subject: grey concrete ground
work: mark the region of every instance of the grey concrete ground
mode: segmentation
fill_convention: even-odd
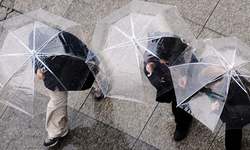
[[[218,132],[213,133],[196,120],[193,120],[188,137],[180,142],[173,141],[173,135],[175,127],[174,119],[171,110],[171,106],[168,104],[156,103],[152,98],[152,103],[147,105],[132,102],[122,101],[106,98],[100,101],[94,100],[94,93],[93,88],[87,91],[75,93],[71,93],[71,97],[79,101],[69,104],[69,118],[70,132],[56,147],[50,149],[77,150],[85,149],[98,150],[122,149],[154,150],[158,149],[171,150],[202,150],[200,149],[220,150],[224,150],[224,132],[222,129]],[[172,5],[176,5],[179,11],[195,36],[199,39],[235,36],[250,45],[250,27],[249,23],[250,17],[249,0],[145,0],[148,1]],[[96,22],[106,16],[123,6],[132,0],[0,0],[0,20],[2,20],[22,14],[40,8],[72,20],[81,24],[88,44],[90,44]],[[0,149],[9,150],[46,149],[42,144],[46,134],[44,122],[45,122],[45,113],[33,118],[21,112],[0,103]],[[242,150],[249,150],[250,137],[249,139],[250,131],[244,130],[244,137],[242,143]]]

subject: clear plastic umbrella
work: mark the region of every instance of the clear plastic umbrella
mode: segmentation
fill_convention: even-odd
[[[63,90],[71,90],[71,84],[78,83],[80,89],[85,81],[86,76],[76,76],[75,81],[64,80],[67,78],[73,79],[74,74],[78,71],[72,71],[72,64],[80,63],[79,65],[83,70],[84,66],[87,73],[75,66],[86,75],[89,73],[88,67],[85,63],[88,50],[84,43],[84,40],[80,25],[74,22],[40,9],[20,16],[5,20],[0,22],[0,102],[1,102],[33,116],[46,111],[46,106],[49,99],[47,88],[50,89],[54,86],[58,86]],[[49,79],[50,81],[46,83],[36,77],[36,72],[39,68],[43,70],[46,76],[44,81]]]
[[[247,45],[238,39],[233,37],[223,38],[193,41],[185,51],[170,68],[177,100],[177,105],[193,115],[196,118],[213,131],[215,131],[221,127],[222,123],[226,123],[226,129],[237,129],[242,128],[250,122],[250,103],[249,99],[250,77],[250,57],[249,53],[250,49]]]
[[[161,38],[176,38],[175,41],[181,41],[183,43],[191,42],[194,38],[192,34],[183,19],[174,6],[160,4],[140,1],[133,1],[126,5],[98,22],[96,26],[92,41],[91,52],[94,52],[88,54],[87,62],[95,76],[105,96],[120,99],[141,102],[145,102],[147,94],[151,95],[156,93],[155,88],[150,83],[148,79],[151,74],[145,74],[145,64],[148,56],[160,60],[156,53],[158,44]],[[170,86],[166,86],[158,93],[163,93],[173,87],[172,84]],[[166,69],[169,65],[165,65]]]

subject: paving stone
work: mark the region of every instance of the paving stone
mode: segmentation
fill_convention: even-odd
[[[12,9],[14,5],[15,1],[16,0],[3,0],[1,3],[1,5],[7,7],[7,8],[11,8]]]
[[[3,149],[16,149],[20,150],[33,149],[44,149],[43,142],[45,138],[47,135],[47,133],[45,129],[45,113],[32,117],[17,110],[10,107],[8,107],[4,114],[2,116],[0,120],[0,142],[1,140],[0,147]],[[69,121],[69,125],[72,124],[73,120],[78,112],[77,110],[73,109],[70,107],[68,107]]]
[[[215,38],[220,38],[227,37],[221,33],[219,33],[215,32],[210,29],[206,28],[204,28],[198,38],[198,39],[202,39]]]
[[[6,14],[7,16],[7,11],[8,9],[4,7],[0,6],[0,20],[1,22],[4,18],[5,20]]]
[[[63,16],[65,12],[66,12],[70,4],[71,4],[73,0],[56,0],[50,1],[52,0],[15,0],[15,2],[14,9],[20,12],[25,13],[35,10],[40,9],[40,8],[50,12],[57,15]]]
[[[100,0],[96,0],[93,4],[92,0],[78,0],[71,4],[66,14],[65,13],[65,17],[73,21],[80,23],[82,26],[83,31],[86,36],[86,40],[88,45],[90,46],[95,27],[96,23],[103,18],[118,9],[131,1],[132,0],[122,0],[124,1],[116,0],[104,0],[106,1]]]
[[[213,143],[211,145],[210,149],[214,149],[223,150],[225,149],[225,132],[224,128],[222,128],[215,138]],[[241,145],[241,150],[247,150],[249,149],[250,133],[249,129],[243,128],[243,133]]]
[[[15,11],[11,11],[13,12],[8,13],[6,19],[12,18],[23,14],[20,13]]]
[[[0,104],[0,116],[2,116],[7,106],[5,104],[1,103]]]
[[[147,2],[155,2],[163,4],[172,5],[176,6],[178,10],[183,17],[191,20],[201,25],[203,25],[209,17],[214,8],[218,2],[220,0],[209,0],[211,1],[203,0],[164,0],[147,0]]]
[[[152,103],[146,104],[141,104],[139,103],[122,100],[115,99],[105,98],[99,101],[94,99],[94,91],[92,91],[92,92],[85,103],[80,111],[81,112],[104,123],[109,125],[116,129],[118,129],[123,132],[128,134],[136,138],[140,133],[149,117],[155,107],[156,104],[153,100]]]
[[[249,37],[250,31],[250,26],[249,22],[250,18],[249,1],[227,0],[221,0],[211,17],[208,22],[206,26],[207,27],[225,35],[228,36],[234,37],[235,36],[237,37],[244,42],[245,42],[249,45],[250,45],[250,41]]]
[[[82,113],[78,113],[78,114],[74,121],[74,124],[70,127],[71,129],[69,133],[56,147],[52,148],[52,150],[55,149],[55,150],[60,149],[78,149],[76,150],[85,149],[97,150],[104,149],[102,150],[115,149],[128,150],[132,147],[136,140],[136,139],[124,133],[98,121]]]
[[[164,104],[162,103],[158,105],[158,106],[152,117],[150,119],[147,125],[141,135],[139,139],[157,148],[162,149],[172,149],[170,150],[179,149],[193,149],[191,150],[207,149],[213,141],[214,137],[215,139],[216,134],[214,134],[207,128],[195,119],[194,119],[192,123],[187,137],[183,140],[179,142],[177,142],[173,139],[175,128],[175,126],[174,117],[172,113],[171,104]]]
[[[224,130],[214,133],[208,130],[206,127],[196,120],[193,121],[187,138],[180,142],[176,142],[172,139],[175,128],[174,119],[172,115],[170,104],[157,104],[152,98],[152,103],[147,105],[107,98],[98,101],[94,99],[94,94],[92,89],[79,93],[71,92],[70,100],[75,99],[77,101],[69,101],[69,122],[71,130],[66,138],[62,139],[58,146],[51,149],[68,149],[72,150],[85,149],[137,149],[142,150],[147,149],[151,150],[162,149],[168,149],[172,150],[183,149],[219,149],[224,150]],[[226,36],[236,36],[250,45],[248,36],[250,32],[249,23],[249,16],[248,1],[222,0],[213,0],[209,1],[203,0],[167,0],[146,0],[164,4],[175,5],[183,17],[193,34],[200,39],[225,37]],[[9,18],[34,10],[41,8],[74,21],[80,23],[87,40],[87,44],[90,45],[96,22],[106,16],[133,0],[94,0],[53,0],[0,0],[0,20],[5,17]],[[46,132],[44,128],[45,114],[42,114],[33,118],[19,111],[9,107],[5,110],[6,106],[1,104],[0,107],[0,142],[0,149],[47,149],[41,144],[46,136]],[[249,147],[249,130],[243,129],[242,149],[247,150]],[[209,17],[209,19],[205,28],[203,26]],[[152,114],[153,110],[157,106],[156,111]],[[215,6],[217,7],[213,13]],[[140,138],[137,140],[139,134]]]
[[[153,145],[149,145],[149,144],[144,142],[140,140],[139,139],[133,147],[133,150],[160,150],[158,148],[151,146]]]

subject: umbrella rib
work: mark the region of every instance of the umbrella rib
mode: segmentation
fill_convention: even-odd
[[[124,47],[122,46],[118,47],[120,46],[116,47],[115,46],[117,45],[113,46],[111,47],[113,48],[107,48],[102,51],[100,51],[97,53],[96,53],[90,57],[86,58],[89,59],[87,61],[91,60],[92,59],[98,55],[99,54],[105,52],[109,50],[116,49],[122,47]],[[130,42],[127,42],[129,43],[126,45],[123,46],[130,46],[129,47],[132,45],[134,45]],[[128,44],[130,43],[131,43],[132,44]],[[119,44],[118,43],[118,45],[119,45]]]
[[[235,60],[236,54],[237,49],[235,49],[232,62],[236,61]],[[232,67],[233,67],[235,63],[233,63]]]
[[[217,79],[218,78],[218,80],[223,77],[220,77],[222,74],[219,75],[215,77],[211,81],[208,81],[207,83],[210,83],[214,81],[214,79]],[[190,98],[188,97],[183,100],[179,104],[178,103],[176,107],[178,107],[182,104],[187,100]],[[197,88],[198,90],[195,91],[191,94],[192,95],[199,91],[203,87],[207,84],[203,85],[200,88]],[[219,76],[220,78],[218,78]],[[228,90],[227,91],[228,91]]]
[[[138,74],[140,74],[140,70],[139,67],[140,69],[140,64],[139,57],[137,49],[139,49],[139,50],[142,54],[140,47],[137,45],[134,46],[137,62],[137,66],[139,66],[137,68],[139,73]],[[142,79],[141,75],[139,75],[141,83],[142,82],[143,84]],[[144,88],[141,89],[143,89],[143,93],[145,93],[144,90]]]
[[[244,92],[247,93],[246,89],[245,89],[245,87],[242,86],[243,84],[238,75],[236,75],[238,79],[240,80],[241,84],[232,75],[230,75],[232,79],[238,84],[239,87],[241,88]],[[242,85],[241,84],[242,84]]]
[[[89,58],[87,59],[89,60],[93,58],[100,53],[111,49],[114,49],[125,46],[129,46],[129,48],[132,44],[129,43],[134,42],[133,39],[129,36],[123,31],[114,25],[112,25],[110,26],[114,28],[130,40],[129,42],[126,42],[111,46],[112,47],[107,48],[102,51],[97,53]],[[130,19],[131,25],[133,35],[134,37],[134,29],[133,22],[131,17],[131,13],[130,15]]]
[[[38,48],[37,53],[41,51],[49,42],[51,42],[52,39],[57,35],[63,32],[64,31],[65,31],[70,28],[75,26],[79,26],[79,24],[75,24],[77,25],[71,26],[63,30],[60,30],[58,29],[59,32],[46,41],[45,43]],[[46,44],[46,45],[45,46],[45,44]]]
[[[123,55],[121,59],[120,58],[116,65],[113,69],[110,75],[109,74],[109,78],[108,85],[110,83],[111,79],[112,76],[115,69],[118,65],[125,57],[126,55],[127,57],[128,52],[129,54],[130,48],[132,46],[129,46],[126,53]]]
[[[40,64],[41,62],[43,66],[47,68],[45,69],[49,69],[48,70],[57,80],[62,86],[65,90],[67,90],[63,84],[62,83],[53,72],[54,71],[50,70],[49,66],[48,68],[47,66],[39,57],[35,56],[40,62]]]
[[[123,47],[131,44],[131,41],[127,41],[129,42],[126,42],[114,45],[110,47],[103,50],[104,51],[117,48]]]
[[[130,20],[132,32],[134,38],[135,38],[134,27],[133,20],[132,22],[131,12],[130,15]]]
[[[31,56],[31,54],[29,53],[18,53],[14,54],[8,54],[0,55],[0,57],[13,56],[22,56],[20,55],[27,56],[25,55]]]
[[[2,24],[2,26],[15,38],[20,44],[21,42],[21,46],[22,45],[30,52],[32,51],[18,39],[15,35],[11,32]]]
[[[242,64],[238,67],[236,68],[239,69],[243,67],[249,63],[250,61],[248,61]]]
[[[176,107],[178,107],[188,100],[190,98],[188,97],[183,100],[178,104],[177,105]],[[193,95],[201,89],[204,85],[199,88],[197,88],[197,90],[190,95]],[[213,80],[217,78],[216,76],[214,79],[208,82],[209,83],[213,81]],[[221,90],[222,90],[222,89],[221,88]],[[228,90],[227,89],[227,91],[228,91]]]
[[[11,103],[7,101],[4,102],[9,106],[14,108],[28,115],[33,116],[33,115],[23,110],[17,106],[12,104],[13,103]]]
[[[174,68],[183,66],[195,64],[199,65],[202,64],[208,66],[208,67],[211,66],[216,65],[214,66],[224,67],[226,70],[227,72],[228,70],[224,65],[220,65],[212,63],[205,63],[199,62],[195,62],[193,63],[187,63],[173,66],[170,67],[173,68]]]
[[[141,34],[143,34],[151,23],[156,17],[159,17],[157,16],[161,14],[159,13],[153,17],[143,28],[140,32],[139,34],[138,32],[137,38],[140,38]]]
[[[131,40],[131,37],[130,37],[124,32],[117,27],[113,25],[111,26],[113,27],[118,31],[121,33],[130,40]]]
[[[53,54],[53,56],[69,56],[73,58],[82,59],[80,60],[86,61],[86,60],[80,57],[75,55],[71,55],[67,53],[59,53],[57,54]],[[40,56],[49,55],[46,53],[38,53],[40,54],[36,54],[36,56]]]
[[[148,53],[152,55],[158,59],[161,60],[157,55],[152,52],[150,52],[152,51],[148,49],[141,44],[139,42],[138,45],[148,52]]]
[[[125,96],[117,95],[111,95],[113,96],[108,96],[108,97],[116,99],[119,97],[119,99],[124,100],[132,101],[133,102],[137,102],[143,104],[147,104],[147,103],[139,100],[135,98],[126,98]]]
[[[49,44],[54,38],[56,38],[57,35],[63,31],[61,31],[59,32],[58,33],[54,35],[43,44],[38,48],[36,53],[39,53],[42,49],[43,51],[43,48]]]
[[[250,78],[250,76],[244,75],[238,75],[241,77],[245,77]]]
[[[214,48],[212,46],[212,48],[218,56],[221,63],[222,63],[224,62],[220,59],[222,58],[225,62],[231,66],[227,60]]]
[[[31,56],[27,58],[19,69],[17,69],[7,81],[5,84],[3,84],[2,88],[0,90],[4,88],[7,84],[8,82],[9,84],[9,82],[17,72],[19,72],[22,68],[29,60]]]
[[[33,49],[31,50],[35,50],[35,44],[36,30],[35,29],[36,21],[34,21],[33,35]]]

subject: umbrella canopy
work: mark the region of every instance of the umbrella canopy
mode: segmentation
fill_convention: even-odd
[[[215,131],[220,128],[221,123],[226,123],[227,129],[236,129],[241,128],[250,123],[250,101],[249,97],[250,79],[250,57],[249,53],[250,47],[238,39],[229,37],[230,38],[223,38],[193,41],[186,50],[170,68],[177,100],[177,105],[193,115],[196,118],[213,131]],[[180,86],[181,82],[186,83]]]
[[[72,84],[77,83],[77,87],[74,87],[74,90],[81,89],[89,72],[88,66],[85,63],[88,51],[87,47],[83,42],[84,40],[80,25],[74,22],[40,9],[23,15],[0,22],[0,93],[0,102],[4,103],[30,115],[36,115],[46,111],[46,106],[49,99],[48,93],[46,89],[54,90],[57,85],[60,90],[73,90]],[[36,73],[37,69],[41,69],[44,71],[45,77],[44,81],[37,78]],[[71,69],[78,63],[74,70]]]
[[[180,41],[187,43],[193,40],[194,38],[192,34],[186,25],[183,19],[175,7],[168,5],[163,5],[154,3],[139,1],[133,1],[115,12],[104,18],[97,23],[93,37],[91,47],[91,53],[88,54],[87,62],[93,73],[105,96],[132,101],[145,102],[147,94],[151,95],[156,93],[155,88],[150,83],[144,72],[147,60],[144,56],[150,56],[154,57],[160,61],[160,59],[157,55],[157,46],[161,38],[166,37],[179,38]],[[165,91],[170,90],[167,88],[162,89]]]

